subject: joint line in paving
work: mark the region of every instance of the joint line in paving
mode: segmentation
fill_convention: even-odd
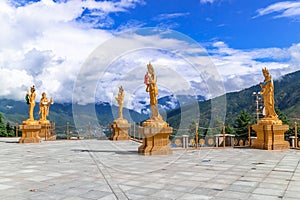
[[[285,196],[287,191],[294,176],[295,176],[296,170],[299,166],[300,162],[300,160],[299,160],[294,170],[293,171],[292,175],[287,185],[287,186],[284,191],[283,196],[284,197]]]
[[[116,192],[116,187],[115,189],[110,183],[104,172],[99,165],[99,162],[104,169],[107,167],[100,161],[97,162],[92,152],[90,151],[88,151],[89,155],[92,159],[96,165],[99,172],[100,172],[104,179],[106,183],[109,187],[112,192],[116,198],[116,199],[120,200],[119,199],[123,200],[121,199],[126,199],[130,200],[129,199],[122,189],[119,186],[117,189],[118,189],[122,192],[120,193],[121,192]],[[88,147],[88,149],[90,149],[88,144],[85,142],[84,141],[84,145]],[[107,172],[108,174],[110,173],[108,172]],[[119,194],[121,195],[118,195]]]

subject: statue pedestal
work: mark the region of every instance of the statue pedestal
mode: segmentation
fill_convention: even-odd
[[[258,125],[252,125],[253,130],[257,133],[257,139],[253,141],[253,148],[259,149],[272,150],[276,150],[289,149],[290,147],[289,142],[284,140],[284,133],[289,129],[289,125],[282,125],[282,122],[279,120],[268,120],[262,119]]]
[[[170,147],[170,143],[169,136],[172,132],[173,131],[172,127],[168,127],[166,122],[162,121],[163,120],[159,121],[148,120],[143,123],[143,127],[139,129],[139,133],[141,133],[143,137],[143,144],[138,148],[138,152],[139,154],[148,155],[163,155],[172,154],[172,150]]]
[[[50,127],[50,122],[49,120],[45,120],[43,121],[39,121],[40,126],[41,124],[41,129],[39,133],[39,137],[42,139],[44,138],[46,140],[52,141],[56,140],[56,135],[51,136]]]
[[[113,130],[113,133],[110,138],[112,140],[129,140],[132,138],[128,135],[128,131],[130,127],[130,124],[128,124],[128,121],[124,119],[116,119],[118,120],[114,120],[114,122],[110,125]]]
[[[40,141],[39,133],[41,129],[41,125],[39,125],[38,121],[27,121],[29,120],[25,121],[24,120],[23,124],[19,126],[19,127],[22,132],[22,136],[19,141],[19,143],[39,143]]]

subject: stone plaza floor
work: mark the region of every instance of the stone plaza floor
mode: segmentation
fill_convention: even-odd
[[[67,141],[52,141],[35,144],[19,144],[17,138],[8,139],[0,137],[0,200],[46,199],[77,200],[86,199],[91,200],[136,199],[163,200],[176,199],[181,200],[220,199],[248,199],[267,200],[280,199],[293,200],[300,199],[300,150],[271,151],[241,148],[217,148],[193,150],[174,150],[173,155],[161,156],[143,156],[137,154],[137,149],[140,144],[132,141],[87,140]]]

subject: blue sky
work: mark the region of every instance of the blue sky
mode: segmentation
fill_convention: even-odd
[[[276,18],[281,15],[284,10],[260,16],[258,10],[283,1],[265,0],[264,1],[258,0],[217,0],[202,4],[200,0],[190,0],[186,1],[176,0],[166,0],[160,1],[152,0],[138,6],[134,9],[124,13],[112,14],[111,17],[115,20],[115,24],[111,28],[117,28],[127,22],[131,21],[152,27],[163,26],[179,31],[191,37],[197,41],[203,43],[220,40],[223,41],[233,48],[245,49],[252,48],[281,47],[288,47],[295,43],[299,42],[300,38],[299,25],[299,9],[296,16]]]
[[[112,96],[116,95],[118,86],[126,81],[130,87],[137,86],[131,90],[127,88],[126,107],[138,107],[138,102],[142,100],[147,101],[147,94],[143,92],[144,86],[141,80],[147,64],[150,60],[156,69],[160,83],[160,96],[171,94],[182,94],[184,90],[211,98],[222,93],[212,94],[211,81],[228,92],[236,91],[249,87],[262,81],[261,68],[267,67],[275,79],[283,75],[300,69],[300,1],[270,0],[125,0],[103,1],[85,0],[55,0],[30,1],[22,0],[5,0],[0,2],[0,84],[6,85],[0,89],[0,98],[8,98],[18,100],[23,100],[24,94],[33,83],[41,94],[44,90],[58,102],[71,102],[76,83],[90,83],[86,78],[78,82],[79,78],[83,72],[91,79],[97,81],[97,87],[90,88],[91,96],[83,103],[89,103],[95,101],[110,101],[115,104]],[[90,56],[107,44],[107,40],[116,46],[108,46],[107,52],[116,52],[118,47],[129,45],[139,48],[114,56],[109,67],[96,65],[92,71],[83,70]],[[123,33],[129,30],[137,30],[148,27],[152,27],[175,31],[172,37],[167,38],[158,33],[139,34],[139,30],[125,37]],[[176,80],[168,75],[172,70],[174,77],[180,74],[184,84],[176,85]],[[175,51],[184,50],[186,60],[182,59]],[[200,55],[201,51],[206,51],[209,56],[204,61]],[[96,74],[94,70],[104,70],[101,77],[92,77]],[[123,79],[133,72],[141,73],[124,81]],[[153,50],[146,50],[150,47],[164,48],[171,51]],[[196,71],[185,61],[190,59],[196,67]],[[181,38],[180,34],[187,38],[184,42]],[[90,87],[85,84],[85,91]],[[195,48],[195,43],[200,46]],[[208,68],[213,70],[209,73]]]

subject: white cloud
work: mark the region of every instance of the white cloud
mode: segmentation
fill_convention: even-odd
[[[295,44],[291,46],[288,50],[288,51],[291,56],[291,60],[293,64],[298,64],[299,66],[300,60],[300,43],[296,44]]]
[[[0,89],[0,97],[23,100],[26,92],[31,85],[35,84],[38,93],[45,92],[57,102],[68,102],[72,101],[74,82],[78,81],[82,87],[77,94],[81,103],[90,103],[96,100],[115,102],[114,97],[119,86],[123,85],[126,93],[125,104],[127,108],[143,108],[139,101],[150,101],[143,82],[143,77],[146,70],[146,64],[151,61],[157,73],[160,92],[160,97],[171,93],[203,95],[209,98],[222,94],[223,82],[228,92],[242,89],[258,83],[262,80],[261,67],[268,67],[275,78],[281,75],[300,69],[300,44],[295,44],[288,48],[272,48],[243,50],[231,48],[222,41],[216,42],[207,46],[213,62],[208,58],[205,49],[193,43],[191,39],[182,40],[185,36],[179,33],[175,34],[171,31],[157,32],[143,30],[122,35],[113,39],[115,42],[110,42],[111,32],[101,29],[94,29],[90,26],[85,26],[83,21],[75,21],[83,12],[82,7],[99,10],[99,15],[97,23],[103,24],[112,23],[106,17],[109,12],[126,12],[126,9],[132,8],[142,1],[118,1],[110,2],[80,1],[76,0],[63,3],[55,3],[45,0],[19,7],[13,7],[6,1],[0,1],[0,22],[1,26],[0,39],[0,84],[6,85]],[[121,29],[123,30],[133,26],[143,26],[134,21]],[[100,66],[96,59],[100,59],[102,63],[107,61],[108,65]],[[98,57],[94,60],[86,59],[95,53]],[[178,14],[166,17],[180,17]],[[91,82],[96,82],[98,89],[94,86]],[[90,66],[86,66],[85,60],[89,62]],[[130,47],[130,51],[125,50]]]
[[[129,8],[130,9],[134,8],[138,4],[144,4],[146,3],[142,0],[131,0],[111,1],[94,1],[90,0],[81,3],[84,8],[84,9],[88,11],[88,15],[83,13],[79,20],[84,23],[88,26],[96,28],[109,27],[114,24],[114,21],[109,16],[110,13],[127,12]]]
[[[162,29],[175,29],[179,27],[180,27],[180,25],[177,21],[177,18],[182,18],[187,16],[191,14],[187,12],[183,13],[165,13],[161,14],[151,19],[160,23],[156,24],[156,27],[158,27]]]
[[[33,78],[24,70],[19,70],[15,69],[11,70],[3,68],[0,68],[0,86],[1,84],[0,91],[0,97],[4,97],[12,99],[24,100],[26,93],[26,92],[32,84]]]
[[[208,3],[212,3],[211,4],[215,2],[217,0],[200,0],[200,3],[204,4]]]
[[[152,19],[158,21],[173,19],[175,18],[188,16],[190,13],[186,13],[188,12],[184,13],[172,13],[166,14],[168,13],[161,14],[154,18]]]
[[[155,68],[158,78],[158,84],[160,91],[159,97],[172,94],[184,94],[201,95],[211,98],[222,94],[222,83],[228,92],[240,90],[258,83],[262,81],[262,76],[261,69],[266,66],[270,71],[275,79],[284,74],[295,71],[300,69],[298,62],[299,56],[299,45],[294,45],[289,48],[272,48],[243,50],[230,48],[228,45],[221,41],[207,45],[213,64],[207,56],[204,49],[193,45],[193,44],[175,37],[164,37],[163,34],[156,33],[151,34],[150,30],[146,35],[133,33],[123,35],[110,41],[102,47],[94,52],[95,56],[91,56],[92,62],[88,61],[88,66],[84,67],[82,78],[79,78],[79,86],[85,88],[78,94],[82,94],[87,89],[93,92],[90,98],[80,100],[87,103],[95,100],[93,98],[96,94],[97,100],[106,101],[111,98],[111,103],[116,104],[112,97],[112,93],[116,93],[118,88],[121,84],[130,97],[125,104],[127,108],[139,108],[143,105],[137,106],[139,102],[147,99],[147,95],[143,81],[143,76],[146,70],[146,65],[150,60]],[[100,80],[96,90],[92,82]],[[101,64],[104,58],[108,59],[108,64]],[[101,75],[101,71],[105,72]],[[145,30],[139,32],[146,32]]]
[[[146,25],[146,23],[138,21],[139,20],[131,20],[133,19],[126,21],[125,23],[120,25],[115,31],[117,33],[119,33],[125,31],[137,29],[142,27]]]
[[[181,34],[170,30],[161,32],[157,29],[141,29],[136,32],[129,33],[125,33],[104,43],[97,48],[85,63],[76,82],[76,90],[73,101],[84,103],[92,103],[96,95],[97,101],[106,101],[111,100],[111,103],[116,104],[111,94],[121,85],[127,93],[136,98],[129,97],[130,101],[124,101],[127,108],[137,108],[144,105],[137,106],[141,100],[143,102],[148,95],[145,91],[145,86],[143,82],[144,75],[147,69],[146,64],[150,61],[155,68],[158,79],[159,97],[172,94],[179,95],[199,95],[214,97],[223,94],[222,87],[218,87],[220,78],[212,63],[207,55],[206,51],[192,40]],[[191,84],[191,82],[201,84],[207,89],[204,91],[197,88],[198,84]],[[81,94],[85,94],[83,99]],[[219,80],[215,85],[216,80]],[[211,89],[216,86],[217,88]]]
[[[300,2],[294,1],[285,1],[281,2],[278,2],[270,5],[265,8],[262,8],[257,10],[258,14],[256,17],[262,16],[264,15],[273,14],[275,15],[274,18],[280,18],[284,17],[295,18],[299,19],[300,17]]]
[[[221,75],[223,76],[224,82],[227,92],[236,91],[249,87],[258,83],[261,81],[262,77],[261,69],[264,67],[268,68],[275,79],[285,74],[293,72],[300,69],[299,58],[300,60],[300,44],[293,45],[289,48],[271,48],[257,49],[243,50],[233,49],[229,47],[223,42],[219,41],[212,44],[213,48],[209,50],[209,52],[215,65],[216,65]]]
[[[106,18],[109,13],[114,12],[124,12],[138,4],[143,3],[143,1],[137,0],[124,0],[111,2],[105,1],[98,2],[90,0],[84,1],[79,0],[67,1],[56,3],[51,0],[44,0],[37,2],[31,2],[11,1],[5,0],[0,2],[0,22],[1,26],[0,37],[0,60],[1,80],[7,87],[0,89],[0,97],[21,100],[29,87],[35,83],[37,91],[41,90],[56,98],[56,102],[60,102],[71,101],[73,86],[81,66],[90,53],[100,44],[112,36],[109,31],[98,29],[94,29],[83,21],[77,20],[82,16],[84,9],[92,10],[91,15],[98,14],[97,23],[104,26],[108,25],[112,22]],[[21,82],[16,85],[15,82]],[[24,78],[20,78],[23,74]]]

